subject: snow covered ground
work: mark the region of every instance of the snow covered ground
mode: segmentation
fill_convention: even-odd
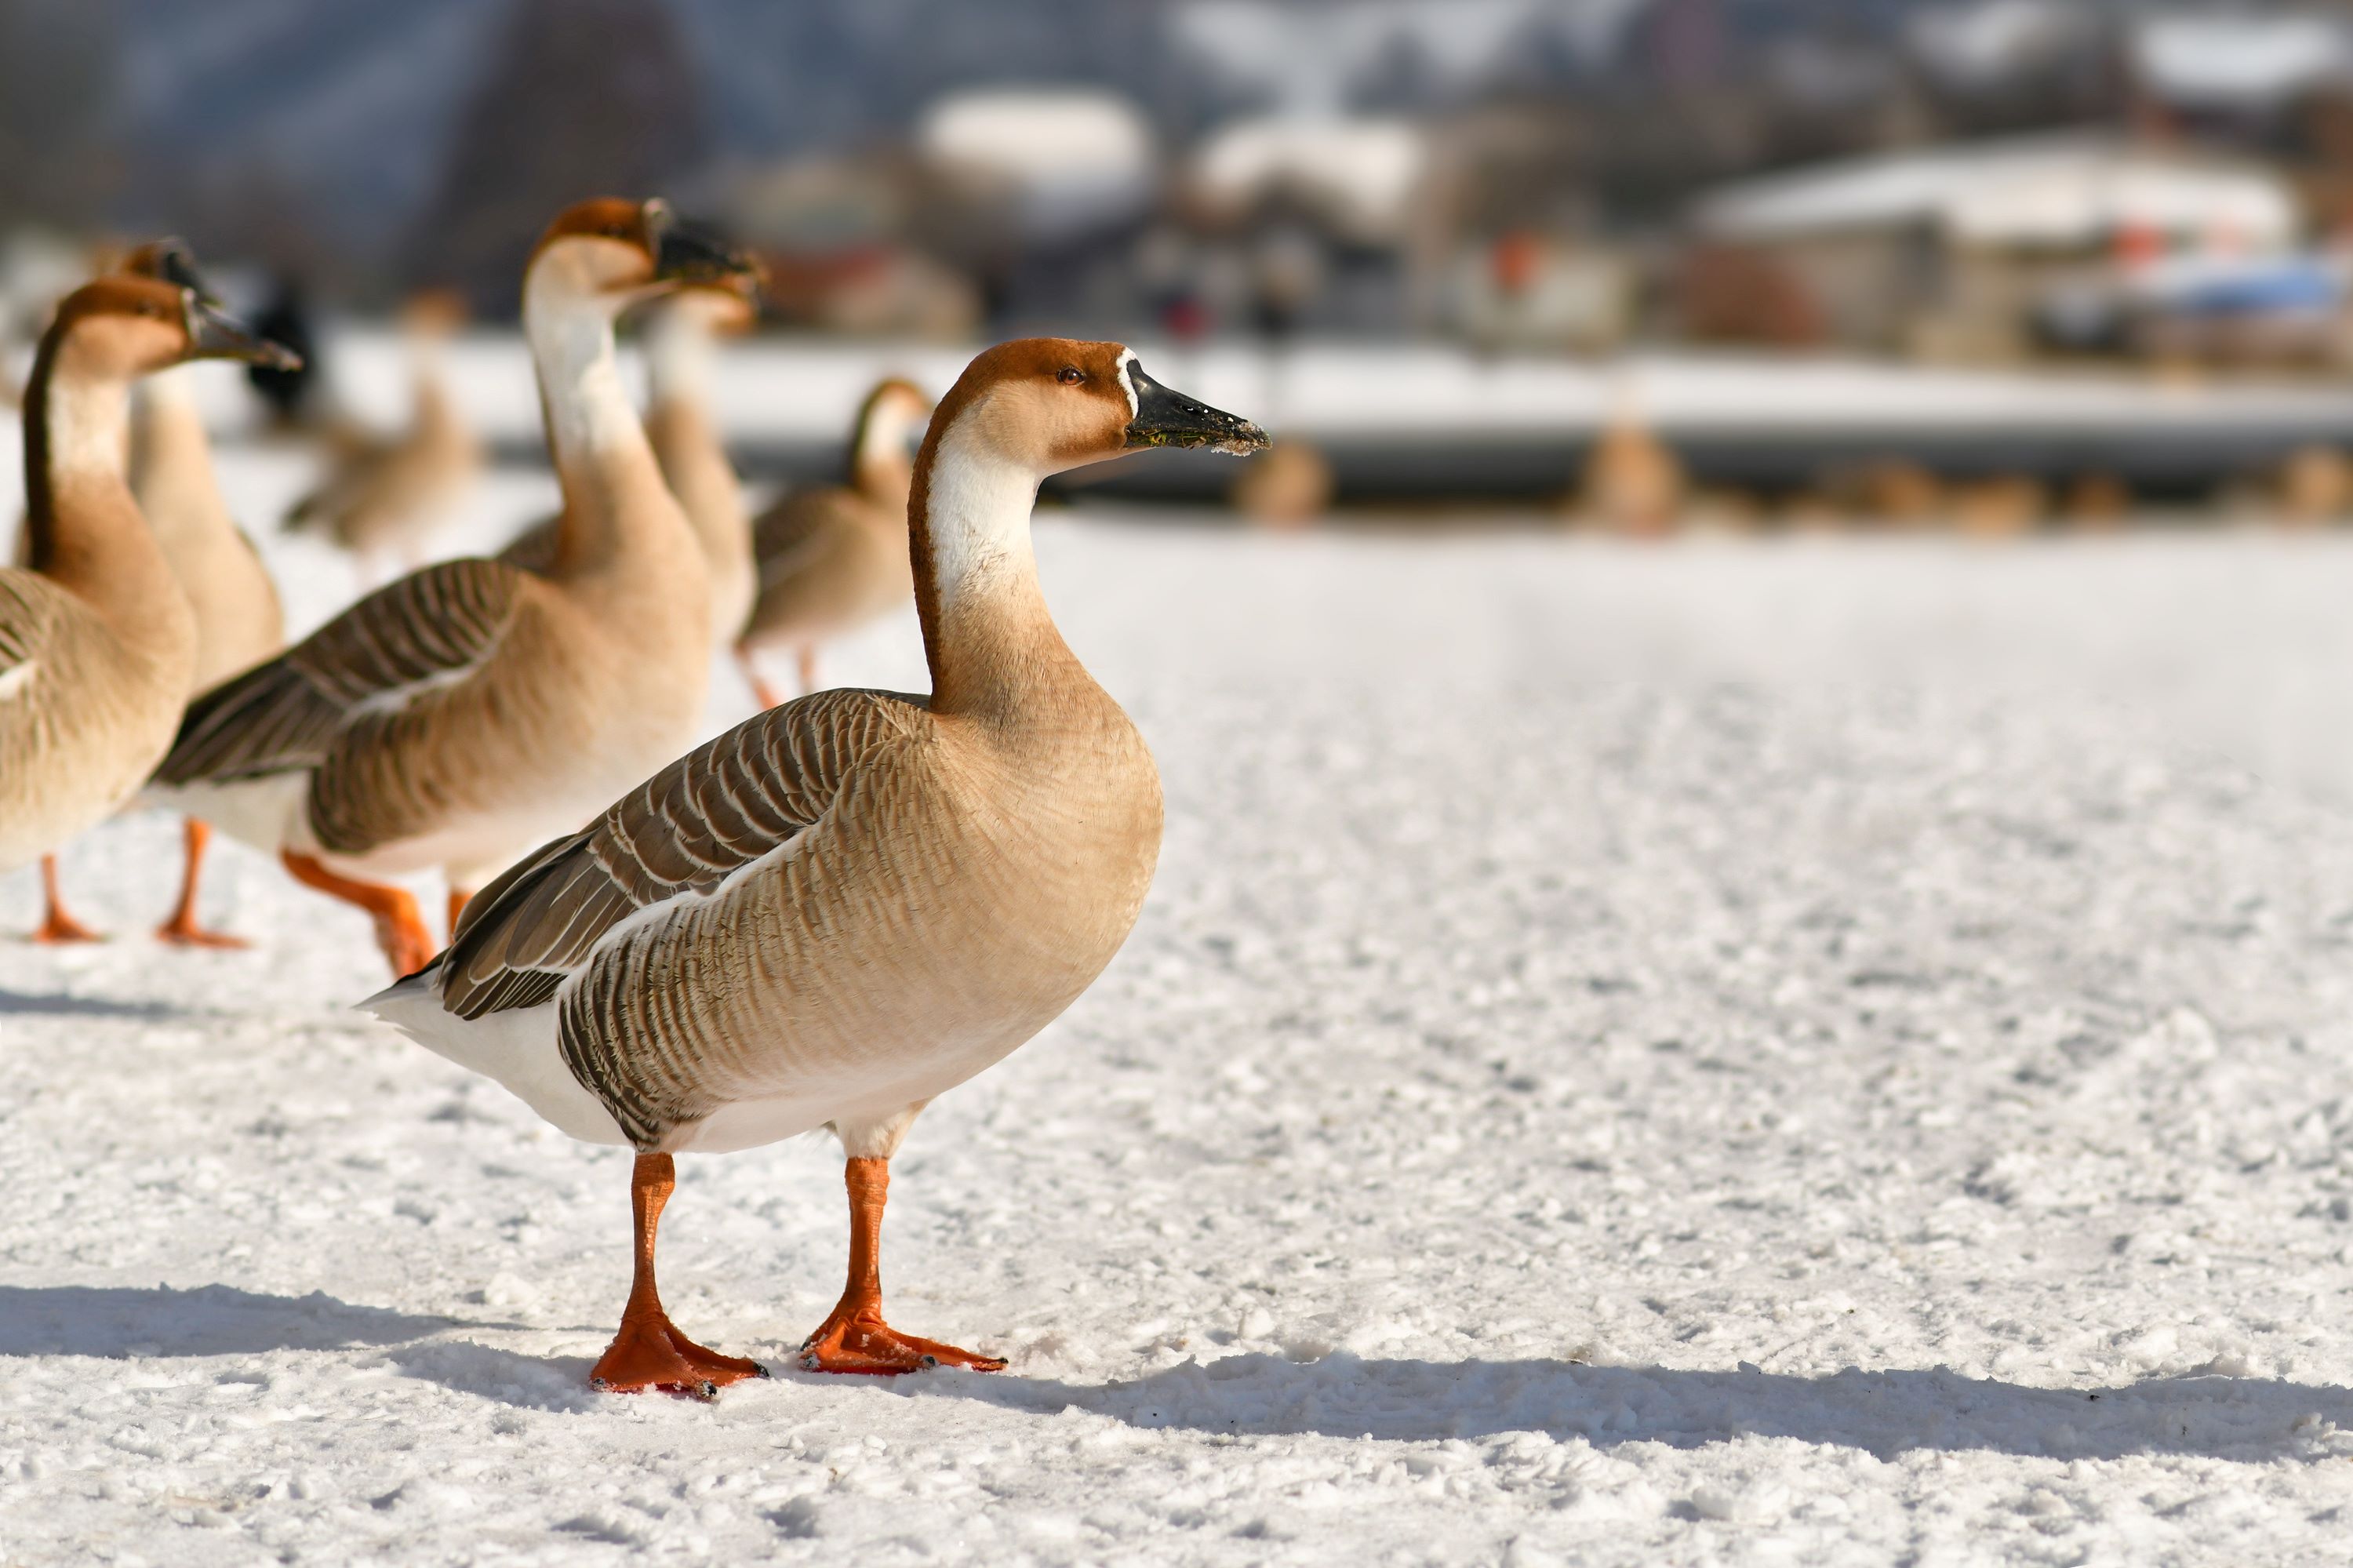
[[[1134,940],[1061,1023],[926,1115],[897,1164],[885,1260],[900,1325],[1011,1357],[1009,1371],[866,1383],[786,1370],[840,1286],[845,1229],[837,1151],[822,1141],[684,1162],[664,1235],[665,1293],[689,1331],[779,1369],[708,1405],[585,1389],[627,1285],[626,1156],[570,1144],[504,1096],[346,1010],[382,979],[364,923],[234,848],[217,856],[211,911],[258,940],[245,954],[181,954],[146,942],[176,876],[174,825],[150,814],[111,823],[68,856],[79,912],[121,935],[104,948],[0,953],[0,1563],[2343,1563],[2353,1430],[2353,541],[2252,533],[1975,548],[1939,541],[1698,540],[1650,549],[1537,535],[1269,537],[1094,512],[1040,523],[1046,587],[1068,634],[1152,738],[1171,806],[1161,875]],[[919,685],[911,620],[839,652],[832,679]],[[290,456],[232,451],[224,467],[245,515],[271,517],[303,478]],[[305,623],[348,589],[343,564],[308,543],[270,544]],[[543,479],[500,477],[466,536],[486,538],[546,501]],[[0,882],[0,924],[32,924],[36,886]]]

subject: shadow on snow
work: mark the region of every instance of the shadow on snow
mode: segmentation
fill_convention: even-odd
[[[2353,1389],[2217,1376],[2167,1377],[2099,1389],[2048,1389],[1967,1377],[1944,1370],[1846,1371],[1822,1377],[1680,1369],[1592,1366],[1552,1360],[1445,1362],[1368,1360],[1340,1352],[1308,1363],[1261,1353],[1184,1364],[1134,1382],[1091,1385],[999,1374],[927,1374],[899,1383],[909,1396],[954,1397],[1043,1414],[1074,1407],[1142,1428],[1261,1436],[1297,1435],[1429,1441],[1533,1431],[1607,1446],[1644,1441],[1687,1448],[1752,1436],[1858,1448],[1883,1458],[1909,1450],[1983,1450],[2067,1459],[2110,1459],[2135,1454],[2276,1458],[2284,1447],[2325,1430],[2318,1421],[2353,1423]]]
[[[247,1354],[282,1350],[323,1350],[400,1344],[457,1326],[457,1320],[353,1305],[319,1293],[299,1298],[259,1294],[211,1284],[191,1289],[64,1287],[0,1287],[0,1356],[174,1357]]]

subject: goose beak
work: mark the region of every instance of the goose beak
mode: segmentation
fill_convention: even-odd
[[[756,298],[762,280],[757,263],[746,253],[712,234],[674,217],[665,205],[648,204],[648,223],[654,241],[656,279],[660,281],[734,293],[749,301]]]
[[[1257,424],[1208,407],[1155,382],[1144,372],[1139,362],[1131,356],[1124,366],[1135,397],[1135,411],[1126,428],[1125,447],[1130,450],[1156,447],[1198,448],[1244,456],[1269,447],[1269,437]]]
[[[184,286],[186,302],[186,327],[190,359],[222,358],[247,362],[272,369],[290,371],[301,367],[301,356],[283,345],[261,336],[232,318],[204,299],[195,289]]]

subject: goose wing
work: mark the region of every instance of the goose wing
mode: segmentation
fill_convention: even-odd
[[[838,515],[834,493],[823,490],[798,493],[781,499],[761,514],[753,524],[753,549],[760,585],[765,588],[797,574],[823,554]]]
[[[258,777],[321,765],[340,734],[359,716],[396,713],[426,693],[461,678],[492,656],[509,631],[532,578],[513,567],[483,559],[462,559],[428,567],[363,599],[294,648],[201,694],[191,704],[156,779],[168,786]]]
[[[55,592],[45,581],[26,571],[0,567],[0,704],[29,689],[56,611]]]
[[[784,846],[818,823],[860,770],[910,736],[925,714],[917,700],[879,692],[831,689],[769,710],[681,758],[617,801],[588,830],[543,846],[483,890],[468,906],[449,948],[437,961],[443,1007],[466,1019],[543,1001],[588,959],[610,931],[642,909],[715,890],[730,874]]]

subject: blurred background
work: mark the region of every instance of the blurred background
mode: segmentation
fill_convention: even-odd
[[[1207,399],[1263,415],[1282,446],[1240,470],[1161,453],[1102,477],[1109,491],[1234,504],[1264,523],[1303,524],[1337,508],[1460,520],[1462,503],[1498,503],[1625,530],[1874,523],[1999,533],[2246,513],[2319,522],[2353,511],[2353,399],[2338,388],[2353,346],[2353,6],[2080,0],[0,0],[0,323],[16,372],[49,302],[110,236],[183,233],[245,306],[309,331],[323,373],[290,418],[404,418],[398,320],[423,290],[462,302],[470,323],[448,346],[451,397],[497,454],[536,450],[535,409],[512,327],[521,259],[551,213],[585,193],[659,191],[759,249],[772,270],[771,313],[724,418],[747,472],[788,481],[838,468],[844,424],[867,382],[895,368],[943,386],[976,342],[1031,331],[1122,337]]]

